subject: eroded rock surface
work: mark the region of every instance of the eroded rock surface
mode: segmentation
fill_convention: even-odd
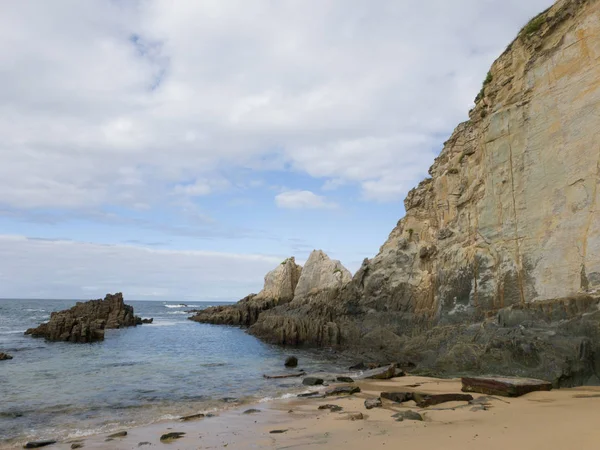
[[[135,317],[133,307],[125,304],[121,292],[113,295],[109,294],[103,299],[80,302],[70,309],[52,313],[49,321],[35,328],[28,329],[24,334],[36,337],[42,337],[50,341],[63,341],[79,343],[86,343],[104,340],[104,330],[133,326],[139,323],[139,317]]]

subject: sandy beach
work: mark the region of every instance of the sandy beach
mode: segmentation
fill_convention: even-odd
[[[367,410],[364,405],[365,399],[377,397],[383,391],[411,391],[429,393],[459,393],[462,385],[458,379],[447,380],[409,376],[385,381],[361,381],[356,383],[363,391],[349,397],[329,397],[325,399],[300,399],[278,400],[226,411],[216,416],[188,422],[172,421],[127,430],[127,436],[108,440],[105,434],[57,444],[45,448],[54,449],[70,449],[74,442],[82,443],[85,449],[114,449],[118,450],[159,447],[178,449],[214,449],[218,448],[251,449],[267,448],[280,449],[326,448],[347,450],[407,446],[414,449],[516,449],[539,450],[596,449],[600,440],[600,429],[597,425],[600,415],[600,387],[587,387],[531,393],[519,398],[491,397],[474,393],[475,405],[464,402],[452,402],[426,408],[418,408],[413,401],[401,404],[393,403],[384,399],[382,407]],[[399,422],[391,416],[396,413],[409,410],[421,413],[423,421],[406,420]],[[168,443],[160,442],[160,436],[170,432],[184,432],[184,437]],[[340,413],[317,409],[324,404],[334,404],[343,408]],[[250,407],[261,410],[253,414],[244,414]],[[362,413],[363,419],[352,420],[353,413]],[[3,448],[20,448],[15,445]]]

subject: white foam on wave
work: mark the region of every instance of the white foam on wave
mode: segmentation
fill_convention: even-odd
[[[174,305],[170,304],[165,304],[164,306],[168,308],[180,308],[189,307],[189,305],[183,304],[178,304]]]
[[[156,320],[151,324],[154,326],[171,326],[176,325],[182,323],[180,322],[174,321]]]
[[[45,309],[41,309],[27,308],[29,309],[25,309],[25,311],[32,312],[46,312],[46,310]]]
[[[173,312],[168,312],[167,315],[185,315],[190,314],[184,311],[175,311]]]
[[[9,334],[22,334],[27,330],[14,330],[12,331],[0,331],[0,334],[6,335]]]
[[[297,396],[296,394],[288,393],[286,394],[281,395],[283,396],[275,397],[264,397],[259,400],[258,399],[258,403],[263,403],[270,402],[274,400],[283,400],[287,399],[296,398]]]

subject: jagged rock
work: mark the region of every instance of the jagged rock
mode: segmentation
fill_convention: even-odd
[[[419,421],[423,421],[423,417],[418,413],[414,411],[410,410],[406,411],[402,411],[395,414],[391,416],[397,420],[395,421],[401,422],[405,420]]]
[[[30,328],[24,334],[35,337],[43,337],[50,341],[64,341],[80,343],[86,343],[104,340],[104,330],[132,326],[136,326],[139,318],[135,317],[133,307],[125,304],[121,292],[113,295],[107,294],[104,300],[92,300],[85,302],[79,302],[73,307],[67,310],[52,313],[49,321],[36,328]]]
[[[145,318],[143,319],[138,317],[139,321],[137,324],[152,324],[153,322],[153,318]]]
[[[324,382],[325,381],[321,378],[315,377],[307,377],[303,379],[303,385],[312,386],[318,385],[322,385]]]
[[[295,258],[291,257],[285,260],[265,276],[263,289],[257,294],[251,294],[233,305],[210,307],[200,311],[189,319],[198,322],[225,325],[249,326],[256,322],[261,312],[289,302],[293,299],[295,290],[302,272],[302,267],[295,263]]]
[[[269,342],[287,345],[337,346],[381,360],[409,360],[417,363],[417,369],[432,374],[492,373],[550,379],[555,386],[585,385],[600,369],[600,258],[600,210],[597,206],[599,118],[594,112],[600,100],[600,69],[597,36],[600,32],[600,2],[585,0],[559,0],[538,18],[539,27],[525,28],[494,63],[468,120],[458,126],[429,170],[431,176],[409,192],[405,201],[405,214],[374,258],[365,260],[350,282],[331,290],[316,292],[301,286],[292,302],[263,313],[249,332]]]
[[[298,361],[297,357],[293,356],[289,356],[291,357],[286,358],[285,363],[285,367],[297,367],[298,363]]]
[[[518,397],[534,391],[550,391],[552,388],[552,384],[546,381],[540,380],[521,378],[497,377],[462,377],[462,390],[465,392],[472,392],[481,393],[489,395],[497,395],[509,397]]]
[[[469,402],[473,400],[472,395],[466,394],[456,394],[452,393],[446,394],[433,394],[413,393],[412,398],[419,408],[426,408],[430,406],[434,406],[442,403],[451,402],[457,402],[462,401]]]
[[[6,353],[0,352],[0,361],[6,360],[10,360],[14,358],[10,355]]]
[[[371,398],[373,399],[369,399],[365,400],[364,404],[365,408],[369,410],[377,407],[381,407],[382,405],[382,403],[381,398]]]
[[[361,391],[360,387],[356,386],[348,385],[350,386],[338,386],[328,390],[325,393],[326,396],[349,395],[350,395],[361,392]]]

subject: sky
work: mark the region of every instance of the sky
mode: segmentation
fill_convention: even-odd
[[[0,298],[100,298],[108,292],[122,291],[126,299],[188,301],[236,300],[261,288],[264,274],[292,254],[302,263],[313,249],[321,249],[355,272],[365,257],[373,257],[404,213],[403,198],[423,177],[455,127],[465,120],[490,66],[529,19],[552,4],[552,0],[317,0],[8,0],[0,3]]]

